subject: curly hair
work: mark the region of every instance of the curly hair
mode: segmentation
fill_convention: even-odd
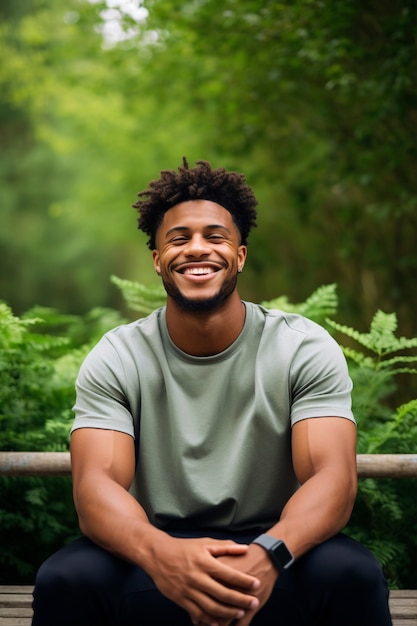
[[[148,189],[138,193],[139,200],[133,205],[140,215],[138,219],[138,228],[149,236],[147,244],[152,251],[156,246],[156,232],[166,212],[174,206],[182,202],[201,199],[215,202],[229,211],[240,232],[242,245],[247,245],[247,239],[251,228],[256,226],[256,207],[258,203],[251,187],[247,185],[245,175],[234,172],[229,172],[224,168],[212,169],[209,162],[201,160],[196,162],[196,167],[190,169],[187,159],[183,156],[183,166],[178,168],[178,172],[174,170],[161,171],[161,177],[149,183]]]

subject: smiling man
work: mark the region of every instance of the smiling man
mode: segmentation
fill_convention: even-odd
[[[185,159],[178,171],[165,171],[138,196],[139,227],[148,235],[155,270],[161,277],[167,293],[166,305],[147,317],[108,332],[86,358],[79,373],[71,445],[74,499],[83,536],[53,555],[40,568],[34,589],[34,626],[232,626],[391,626],[387,587],[380,565],[365,547],[340,532],[349,520],[356,494],[356,426],[351,410],[351,383],[341,349],[323,328],[303,317],[241,301],[236,282],[246,260],[248,235],[256,220],[256,199],[244,176],[200,161],[191,169]]]
[[[236,291],[237,273],[242,271],[246,255],[246,247],[240,244],[240,235],[230,213],[217,203],[207,200],[195,200],[178,204],[165,214],[158,230],[156,247],[153,251],[154,268],[161,277],[168,296],[183,310],[208,312],[230,300],[240,300]]]

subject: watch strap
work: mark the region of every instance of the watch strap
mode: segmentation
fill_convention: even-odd
[[[288,568],[295,561],[294,557],[284,542],[268,534],[261,534],[252,541],[252,543],[259,545],[265,550],[273,563],[278,570],[280,572]]]

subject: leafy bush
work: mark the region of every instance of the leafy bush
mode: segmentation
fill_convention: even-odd
[[[0,450],[68,451],[69,433],[73,418],[71,408],[74,402],[74,381],[83,358],[102,333],[124,320],[116,312],[96,309],[83,317],[62,315],[50,309],[36,307],[20,318],[15,317],[7,305],[0,302]],[[4,477],[0,478],[0,522],[2,541],[0,556],[0,583],[32,582],[36,568],[48,555],[78,534],[78,525],[73,505],[70,478]]]
[[[20,318],[14,317],[8,305],[0,303],[0,448],[4,450],[67,450],[74,398],[74,381],[83,358],[103,333],[124,321],[115,310],[95,309],[83,317],[64,315],[50,309],[35,307]],[[358,453],[413,453],[417,446],[417,399],[411,398],[399,407],[393,406],[398,376],[415,376],[417,356],[408,352],[417,347],[417,338],[396,337],[397,324],[396,315],[377,311],[366,334],[334,321],[338,306],[336,284],[320,286],[304,303],[293,304],[284,296],[261,304],[268,307],[301,313],[326,327],[337,336],[347,359],[354,385],[353,406],[358,425]],[[1,477],[0,482],[0,523],[3,543],[0,559],[3,573],[0,582],[33,582],[34,573],[43,559],[79,533],[72,500],[70,479]],[[380,560],[392,587],[417,587],[415,564],[417,552],[417,507],[413,480],[364,479],[360,481],[357,501],[347,531],[370,548]],[[161,286],[149,287],[112,276],[112,281],[119,287],[129,307],[143,315],[164,304],[165,296]]]
[[[393,410],[389,401],[396,388],[396,377],[401,374],[416,375],[417,369],[413,366],[417,361],[417,356],[403,353],[417,347],[417,338],[396,337],[397,323],[396,315],[376,311],[368,333],[361,333],[328,319],[327,324],[335,330],[358,343],[362,349],[342,345],[354,384],[353,407],[358,424],[358,453],[414,453],[417,449],[417,399],[412,399]],[[415,567],[417,552],[417,504],[415,479],[367,479],[360,482],[354,511],[348,527],[349,532],[370,547],[383,565],[392,587],[416,588],[417,584],[417,573]]]

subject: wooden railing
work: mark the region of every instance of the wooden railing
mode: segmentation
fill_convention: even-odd
[[[71,476],[70,452],[16,452],[0,451],[0,475],[15,476]],[[394,478],[417,477],[417,454],[357,454],[357,466],[359,478]]]

